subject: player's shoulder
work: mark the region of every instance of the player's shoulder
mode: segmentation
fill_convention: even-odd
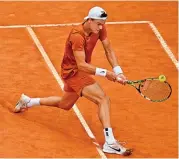
[[[82,26],[78,25],[77,26],[73,26],[73,28],[72,28],[70,33],[70,37],[77,38],[84,38],[85,36],[84,32],[82,28]]]
[[[76,25],[78,26],[73,26],[71,30],[71,34],[81,34],[83,32],[82,27],[81,25]]]

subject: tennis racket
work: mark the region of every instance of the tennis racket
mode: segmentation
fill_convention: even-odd
[[[148,78],[141,80],[131,81],[127,81],[126,84],[127,84],[134,87],[139,92],[141,96],[148,100],[152,101],[153,102],[162,102],[166,100],[171,96],[172,90],[171,86],[170,85],[166,80],[166,77],[163,75],[158,76],[160,77],[154,78]]]

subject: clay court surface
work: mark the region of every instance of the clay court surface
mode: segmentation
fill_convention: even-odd
[[[45,107],[34,107],[25,112],[18,114],[11,113],[11,108],[14,107],[21,94],[24,93],[32,97],[41,97],[55,95],[61,96],[63,92],[50,70],[31,36],[26,28],[13,28],[0,28],[0,91],[0,157],[47,158],[45,157],[62,158],[122,158],[119,155],[101,154],[91,140],[73,109],[66,111],[55,108]],[[95,77],[111,100],[111,115],[112,125],[115,135],[118,140],[127,142],[126,146],[134,149],[133,155],[129,158],[178,158],[178,71],[175,64],[171,59],[150,26],[151,23],[126,23],[122,24],[107,24],[108,36],[119,59],[119,62],[129,80],[135,80],[148,77],[154,77],[164,73],[173,89],[172,95],[170,99],[161,103],[153,103],[142,98],[132,87],[110,82],[104,78],[99,77]],[[178,26],[178,2],[122,2],[117,2],[0,2],[0,26],[22,25],[45,24],[63,24],[81,22],[90,8],[96,5],[103,7],[109,14],[108,22],[139,21],[148,21],[152,22],[160,33],[176,60],[178,60],[178,38],[178,34],[177,30]],[[59,26],[55,27],[32,27],[32,28],[55,68],[58,73],[60,73],[60,66],[63,55],[64,45],[71,26]],[[76,104],[81,113],[100,146],[104,143],[103,131],[97,116],[97,106],[82,97]],[[102,46],[99,41],[93,53],[92,65],[93,64],[99,67],[111,69],[106,59]]]

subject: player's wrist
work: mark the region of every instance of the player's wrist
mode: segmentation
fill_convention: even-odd
[[[123,74],[122,68],[118,65],[119,66],[115,66],[113,69],[113,71],[116,75]]]
[[[98,66],[95,71],[95,75],[98,76],[100,76],[105,77],[107,74],[107,70],[102,68],[98,68]]]

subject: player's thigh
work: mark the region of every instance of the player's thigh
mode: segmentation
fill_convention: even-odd
[[[106,98],[106,94],[105,93],[101,87],[98,83],[93,83],[95,84],[89,85],[83,88],[82,92],[82,96],[83,96],[92,101],[96,103],[97,105],[102,99]]]

